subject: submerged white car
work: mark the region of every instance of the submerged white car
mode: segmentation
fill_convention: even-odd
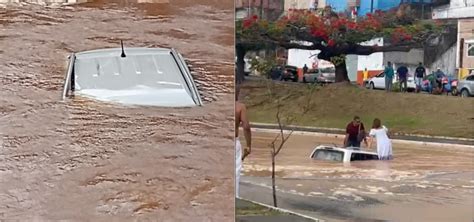
[[[315,148],[311,153],[310,158],[317,160],[321,160],[341,162],[346,162],[366,160],[378,160],[378,155],[374,152],[363,151],[359,149],[361,148],[356,147],[352,147],[342,148],[331,145],[320,145]]]
[[[196,85],[189,69],[185,61],[181,55],[173,49],[163,48],[123,48],[118,48],[100,49],[74,53],[70,57],[69,66],[66,75],[63,94],[63,99],[72,93],[102,101],[118,103],[128,105],[136,105],[170,107],[184,107],[201,106],[202,102]]]

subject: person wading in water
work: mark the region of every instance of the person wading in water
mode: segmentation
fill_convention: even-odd
[[[235,181],[235,196],[239,198],[239,191],[240,173],[242,169],[242,161],[250,154],[251,150],[251,130],[249,121],[247,115],[247,110],[245,104],[238,101],[238,96],[241,88],[237,85],[235,95],[235,147],[236,157],[235,164],[236,162]],[[243,128],[245,140],[246,140],[246,148],[242,151],[241,144],[239,138],[239,130],[240,126]]]
[[[351,122],[347,125],[346,130],[346,135],[344,141],[344,147],[360,147],[361,142],[364,141],[364,143],[367,147],[367,141],[365,135],[365,130],[364,125],[361,121],[359,116],[355,116]]]

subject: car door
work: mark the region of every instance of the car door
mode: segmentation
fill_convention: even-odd
[[[377,88],[381,89],[385,89],[385,75],[383,72],[379,74],[374,78],[373,83],[374,81],[374,87]]]
[[[474,75],[470,75],[472,76],[468,76],[465,81],[470,94],[473,95],[474,93]]]

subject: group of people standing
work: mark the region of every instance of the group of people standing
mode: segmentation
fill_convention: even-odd
[[[416,92],[420,92],[423,86],[423,82],[427,75],[426,70],[421,61],[415,70],[414,75],[414,80],[416,87]],[[396,72],[400,85],[400,92],[407,92],[407,84],[409,75],[409,71],[407,67],[402,65],[397,68]],[[385,84],[385,90],[388,92],[392,91],[393,79],[395,75],[395,71],[391,62],[387,62],[387,65],[384,70]],[[442,88],[442,79],[445,75],[440,68],[437,68],[436,72],[433,73],[433,78],[430,82],[430,86],[427,91],[431,94],[434,87],[438,88],[438,89]]]
[[[346,126],[346,135],[344,141],[344,147],[360,147],[361,143],[364,142],[365,146],[370,149],[372,145],[375,138],[376,143],[377,153],[380,160],[389,160],[393,158],[392,149],[392,145],[390,137],[388,130],[382,123],[380,119],[376,118],[373,121],[372,127],[367,138],[364,125],[361,121],[360,117],[355,116],[351,122]]]

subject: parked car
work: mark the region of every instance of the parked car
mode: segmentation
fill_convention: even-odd
[[[320,75],[317,76],[316,81],[318,83],[323,84],[334,83],[335,81],[335,68],[329,67],[331,68],[324,68],[319,70],[320,74]]]
[[[460,97],[465,97],[474,96],[474,74],[470,74],[472,75],[469,75],[465,78],[459,81],[457,86],[459,94],[462,96]]]
[[[298,80],[297,67],[293,66],[286,65],[283,71],[282,78],[281,80],[286,81],[290,81],[297,82]]]
[[[369,88],[370,89],[385,89],[385,74],[383,71],[375,76],[366,80],[365,86]],[[394,84],[395,82],[395,77],[393,80]]]
[[[377,75],[371,78],[367,79],[364,83],[365,86],[370,89],[385,89],[385,76],[384,72],[382,72]],[[410,91],[414,91],[416,90],[416,86],[413,75],[408,75],[407,80],[407,90]],[[393,78],[393,83],[396,83],[397,81],[396,77]]]
[[[281,80],[283,73],[283,68],[280,66],[274,66],[276,67],[272,67],[269,72],[267,76],[273,80]]]
[[[306,83],[315,83],[317,82],[317,78],[320,74],[320,73],[319,69],[310,69],[312,70],[308,70],[308,72],[303,75],[303,82]]]
[[[328,145],[320,145],[315,148],[309,157],[315,160],[321,160],[341,162],[361,161],[364,160],[378,160],[378,155],[374,152],[363,151],[359,148],[353,147],[342,148],[334,146]]]

